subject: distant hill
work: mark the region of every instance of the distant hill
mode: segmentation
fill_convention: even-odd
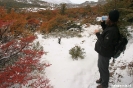
[[[41,1],[46,1],[46,2],[58,4],[63,3],[73,3],[69,0],[43,0]]]
[[[44,8],[48,9],[46,8],[50,9],[54,9],[60,7],[60,4],[58,4],[54,3],[54,1],[59,1],[57,0],[53,0],[53,1],[53,3],[47,2],[46,0],[0,0],[0,6],[3,6],[8,9],[11,8]],[[103,4],[106,2],[104,1],[100,2],[102,1],[97,2],[91,1],[87,1],[85,2],[80,4],[66,3],[67,7],[70,8],[74,8],[81,7],[85,6],[89,4],[90,6],[94,6],[98,4]],[[66,2],[69,2],[69,0],[66,0]],[[60,1],[62,0],[58,0]]]
[[[39,8],[43,7],[41,8],[46,8],[46,3],[48,2],[37,0],[0,0],[0,6],[3,6],[7,8],[19,8],[32,7],[41,7]]]

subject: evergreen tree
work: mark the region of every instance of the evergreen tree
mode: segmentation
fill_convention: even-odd
[[[110,10],[117,9],[120,13],[119,24],[118,24],[120,32],[124,35],[127,36],[129,36],[129,34],[127,30],[127,26],[132,25],[133,21],[133,0],[106,0],[107,2],[102,8],[102,12],[104,15],[109,13]]]
[[[129,33],[127,31],[127,26],[128,26],[132,25],[133,21],[133,4],[132,6],[133,2],[132,4],[131,0],[122,0],[124,1],[120,1],[121,8],[120,6],[118,9],[120,12],[120,20],[119,18],[120,24],[120,32],[124,34],[125,36],[129,36]],[[125,5],[125,3],[126,3],[126,4]],[[124,7],[123,8],[123,6],[124,6]]]
[[[60,13],[62,15],[66,14],[65,13],[66,8],[66,4],[61,4]]]

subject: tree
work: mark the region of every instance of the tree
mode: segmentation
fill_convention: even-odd
[[[44,32],[58,31],[61,31],[66,30],[68,25],[67,26],[68,18],[69,17],[62,15],[64,16],[60,15],[58,15],[49,21],[42,24],[43,29],[42,27],[41,30],[42,28]]]
[[[35,32],[37,28],[41,25],[40,22],[40,20],[33,18],[32,18],[28,20],[27,27],[25,28],[32,30],[30,31]]]
[[[0,43],[4,43],[10,41],[13,37],[10,32],[11,30],[10,31],[10,26],[12,23],[12,21],[6,21],[8,22],[0,20]]]
[[[2,63],[9,61],[10,61],[11,64],[6,64],[6,67],[2,67],[0,70],[0,88],[5,88],[13,86],[17,84],[19,85],[19,88],[23,87],[22,86],[27,84],[28,85],[33,87],[34,88],[40,87],[40,86],[44,88],[51,88],[51,86],[49,84],[48,86],[49,80],[36,74],[34,74],[34,71],[37,71],[38,73],[43,70],[47,67],[51,65],[49,64],[44,64],[46,63],[41,64],[40,61],[40,59],[44,52],[39,50],[32,50],[30,43],[35,39],[35,36],[31,36],[26,38],[20,38],[22,39],[12,41],[5,44],[2,44],[0,48],[1,49],[0,54],[0,62],[3,61]],[[34,83],[29,84],[28,82],[31,80],[33,80]],[[39,85],[34,85],[37,84]],[[36,81],[37,79],[37,83]]]
[[[119,18],[120,22],[120,28],[121,34],[122,32],[125,36],[129,36],[129,34],[127,30],[127,26],[131,25],[133,21],[133,9],[132,2],[129,1],[131,0],[125,0],[121,1],[118,2],[120,2],[120,6],[122,6],[117,9],[119,10],[121,15],[120,16],[120,20]],[[125,4],[126,2],[126,6]]]
[[[7,14],[6,9],[5,11],[4,7],[0,7],[0,19],[5,17]]]
[[[26,17],[28,17],[24,14],[18,13],[14,11],[16,10],[12,9],[11,10],[11,11],[7,13],[7,10],[5,10],[4,8],[2,9],[6,11],[4,12],[3,13],[7,14],[3,16],[3,14],[1,19],[0,17],[0,21],[1,20],[5,22],[7,22],[12,21],[13,23],[14,24],[10,25],[10,34],[12,35],[8,35],[10,36],[13,35],[12,36],[17,37],[21,35],[22,36],[23,34],[23,37],[26,33],[25,34],[26,30],[23,29],[25,29],[26,21],[27,23]]]
[[[84,16],[87,16],[89,12],[90,14],[92,11],[90,5],[88,3],[88,5],[84,7]]]
[[[60,13],[62,15],[66,14],[65,13],[66,8],[66,4],[61,4]]]
[[[43,75],[43,76],[36,74],[35,73],[35,72],[39,73],[44,71],[46,67],[50,66],[50,64],[42,63],[40,63],[40,59],[44,52],[42,49],[34,48],[33,49],[32,43],[36,38],[36,36],[31,36],[18,38],[14,38],[14,35],[12,34],[11,27],[9,26],[13,25],[14,21],[6,21],[0,20],[0,88],[15,87],[21,88],[26,85],[30,86],[33,88],[41,87],[46,88],[52,88],[51,84],[50,86],[49,84],[49,80]]]
[[[108,2],[101,8],[103,8],[102,11],[103,13],[109,15],[107,14],[111,11],[110,10],[116,9],[119,10],[120,13],[119,24],[118,23],[119,29],[120,31],[123,35],[128,36],[129,34],[127,30],[127,26],[131,25],[131,23],[133,19],[133,13],[132,4],[131,0],[105,0]]]

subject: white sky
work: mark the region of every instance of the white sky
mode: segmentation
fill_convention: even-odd
[[[73,3],[75,3],[80,4],[86,1],[95,1],[95,2],[99,0],[69,0]]]

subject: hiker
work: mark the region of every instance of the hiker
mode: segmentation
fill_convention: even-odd
[[[103,31],[104,32],[100,33],[99,30],[95,30],[95,32],[94,32],[96,35],[98,39],[95,45],[95,50],[98,54],[98,67],[100,75],[100,77],[97,81],[96,79],[96,83],[100,84],[96,87],[99,88],[108,88],[109,78],[109,72],[108,68],[109,66],[109,62],[111,58],[112,57],[113,57],[115,45],[119,39],[119,30],[117,26],[117,23],[119,18],[119,14],[118,10],[113,10],[111,11],[110,11],[108,15],[108,19],[105,21],[101,21],[101,24]]]

